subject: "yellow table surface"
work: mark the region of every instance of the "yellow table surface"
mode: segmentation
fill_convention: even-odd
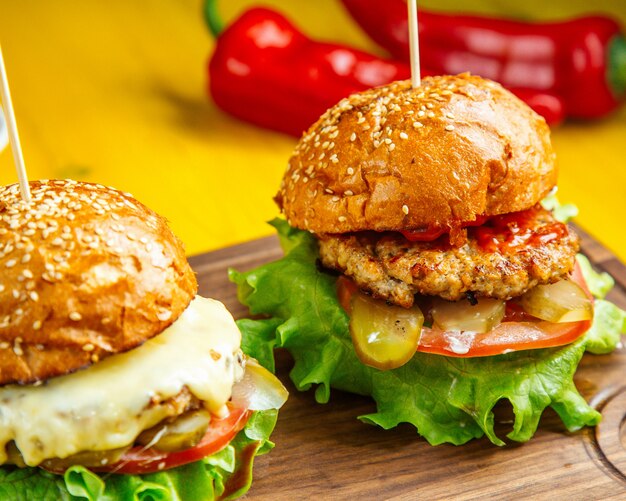
[[[0,0],[0,41],[4,51],[27,168],[30,178],[71,178],[104,183],[128,191],[166,217],[192,254],[271,234],[271,228],[264,223],[278,214],[272,200],[295,142],[293,138],[253,127],[223,114],[207,98],[205,66],[213,43],[203,23],[200,0],[112,1],[83,0],[31,1]],[[560,199],[575,202],[581,210],[577,221],[626,261],[626,230],[623,225],[626,203],[626,108],[604,121],[566,124],[552,133],[560,164]],[[338,0],[267,0],[262,3],[279,7],[308,33],[318,38],[341,40],[367,50],[380,52],[345,14]],[[544,19],[590,11],[611,12],[626,24],[626,2],[610,0],[584,2],[527,0],[523,2],[421,0],[420,5],[453,10],[460,7],[479,12],[504,13],[514,17]],[[0,154],[0,184],[16,181],[9,149]],[[228,21],[254,1],[223,0],[220,7]]]

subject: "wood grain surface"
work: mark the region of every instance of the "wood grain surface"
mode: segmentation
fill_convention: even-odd
[[[591,500],[626,499],[626,360],[626,350],[622,348],[607,356],[585,355],[577,372],[576,383],[582,394],[603,413],[603,421],[597,428],[569,434],[555,413],[549,409],[544,413],[535,437],[526,444],[512,443],[504,447],[493,446],[487,439],[475,440],[463,446],[444,445],[433,447],[417,435],[413,427],[406,425],[387,431],[359,422],[355,416],[375,411],[371,399],[332,390],[330,403],[324,405],[316,404],[312,391],[303,393],[296,391],[288,377],[291,362],[288,354],[283,351],[277,357],[278,375],[290,391],[290,398],[282,410],[273,437],[276,447],[271,453],[256,460],[254,484],[246,498],[258,500],[345,500],[484,499]],[[200,293],[222,300],[238,319],[248,313],[237,301],[235,288],[227,279],[228,266],[245,271],[282,256],[276,237],[270,237],[194,257],[189,260],[198,274]],[[609,299],[626,309],[626,267],[604,247],[580,230],[583,241],[582,248],[598,269],[609,271],[617,281]],[[499,436],[504,436],[511,425],[511,409],[501,406],[495,410]]]

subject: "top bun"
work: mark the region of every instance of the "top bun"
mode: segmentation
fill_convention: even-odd
[[[128,350],[161,332],[178,318],[193,298],[198,287],[195,276],[188,263],[181,243],[168,227],[164,219],[129,195],[101,185],[55,180],[31,182],[32,203],[22,202],[17,184],[0,188],[0,384],[30,383],[76,370],[116,353]]]
[[[523,210],[533,206],[549,193],[556,182],[555,158],[545,120],[515,96],[496,83],[479,77],[464,74],[423,78],[421,88],[413,89],[409,81],[401,81],[353,95],[331,108],[304,134],[293,154],[276,200],[292,226],[318,233],[341,233],[366,230],[378,231],[419,229],[427,226],[450,227],[474,220],[480,215],[488,216]]]

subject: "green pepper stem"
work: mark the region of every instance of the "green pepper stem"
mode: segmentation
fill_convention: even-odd
[[[221,18],[218,13],[217,4],[217,0],[206,0],[204,4],[204,12],[205,20],[210,31],[215,38],[218,38],[224,29],[224,24]]]
[[[608,56],[608,78],[609,84],[614,94],[618,97],[623,97],[626,92],[626,38],[621,34],[614,37],[610,42]]]

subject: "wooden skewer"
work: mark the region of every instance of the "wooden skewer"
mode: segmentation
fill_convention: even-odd
[[[417,0],[410,0],[407,2],[408,6],[409,32],[410,44],[411,79],[413,88],[417,88],[421,85],[420,62],[418,28],[418,23]]]
[[[31,195],[18,133],[9,88],[7,76],[2,50],[0,45],[0,92],[4,106],[6,123],[9,139],[11,146],[15,165],[19,181],[20,190],[22,198],[27,203],[31,201]]]

